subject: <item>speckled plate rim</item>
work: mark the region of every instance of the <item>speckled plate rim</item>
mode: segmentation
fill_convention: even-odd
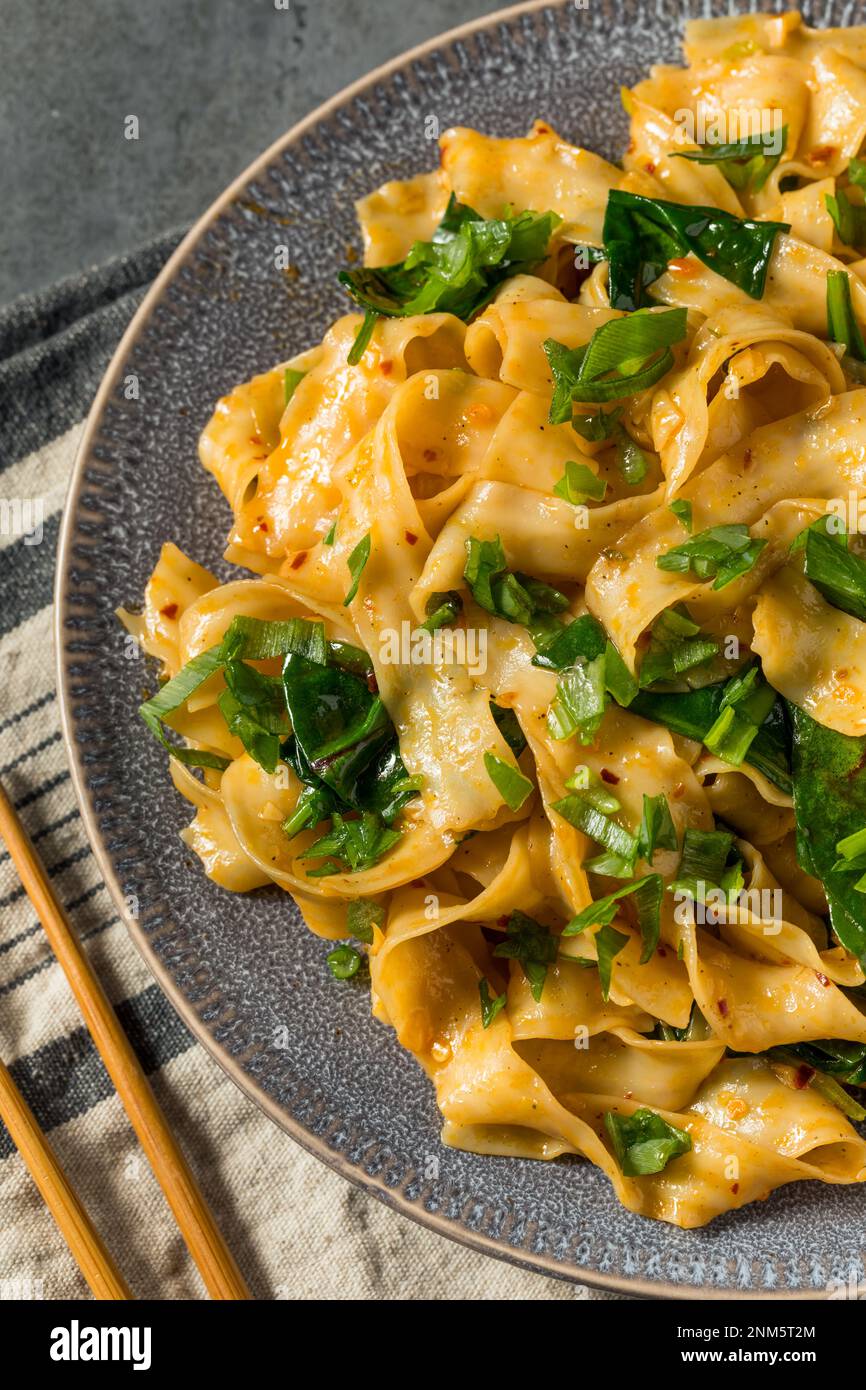
[[[337,93],[276,140],[239,175],[192,226],[152,284],[121,339],[90,408],[75,459],[62,515],[55,570],[53,631],[60,723],[75,794],[93,854],[119,915],[155,979],[187,1027],[234,1083],[297,1143],[351,1183],[369,1192],[395,1211],[446,1238],[496,1259],[568,1282],[576,1282],[633,1297],[720,1301],[819,1301],[827,1295],[815,1289],[766,1290],[704,1287],[613,1275],[572,1265],[570,1270],[545,1254],[510,1250],[492,1238],[469,1230],[450,1218],[429,1211],[390,1190],[382,1177],[364,1172],[285,1112],[217,1042],[159,959],[137,920],[132,916],[98,824],[74,732],[69,665],[74,655],[67,649],[69,576],[85,471],[104,412],[120,378],[124,364],[153,313],[186,260],[223,211],[280,156],[338,108],[432,52],[535,11],[566,8],[572,0],[528,0],[451,29],[395,57]]]

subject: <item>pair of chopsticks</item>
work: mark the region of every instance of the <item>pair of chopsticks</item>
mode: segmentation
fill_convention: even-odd
[[[233,1257],[154,1096],[133,1049],[56,896],[45,871],[5,792],[0,786],[0,834],[77,1001],[87,1027],[163,1191],[190,1252],[212,1299],[247,1299],[251,1298]],[[96,1299],[130,1299],[134,1297],[63,1172],[49,1144],[7,1068],[0,1061],[0,1114]]]

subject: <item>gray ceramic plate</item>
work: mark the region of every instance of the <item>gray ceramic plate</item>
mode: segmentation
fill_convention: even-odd
[[[192,231],[161,274],[125,335],[93,407],[71,487],[58,563],[57,600],[59,679],[68,749],[82,810],[102,871],[135,940],[179,1013],[240,1086],[303,1145],[402,1213],[487,1252],[546,1272],[635,1293],[699,1296],[824,1296],[831,1277],[863,1276],[862,1193],[857,1189],[800,1184],[693,1233],[636,1218],[618,1206],[602,1173],[578,1162],[543,1163],[474,1156],[442,1148],[432,1087],[387,1030],[370,1018],[366,990],[332,982],[325,965],[326,946],[302,927],[289,899],[275,889],[240,898],[220,891],[192,866],[178,835],[189,810],[169,784],[164,755],[135,716],[143,682],[141,664],[124,660],[114,606],[138,600],[164,538],[218,571],[230,514],[219,492],[198,466],[195,442],[216,398],[237,382],[316,341],[347,304],[334,278],[356,233],[352,201],[382,182],[432,166],[437,150],[425,140],[425,117],[504,135],[521,135],[538,115],[567,136],[615,159],[627,135],[618,89],[639,79],[650,61],[678,61],[683,21],[698,8],[668,0],[587,0],[512,9],[418,49],[345,92],[290,132],[235,183]],[[815,24],[852,22],[861,6],[826,2],[811,17]],[[274,248],[284,242],[300,273],[289,287],[274,266]],[[140,399],[125,400],[123,382],[131,372],[140,380]],[[141,904],[139,920],[129,920],[123,898],[132,892]],[[279,1026],[289,1031],[286,1048],[272,1046]],[[728,4],[712,3],[700,13],[728,12]]]

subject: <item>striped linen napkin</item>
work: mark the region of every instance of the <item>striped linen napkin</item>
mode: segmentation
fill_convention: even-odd
[[[445,1240],[387,1209],[303,1151],[236,1088],[186,1029],[151,977],[120,921],[90,852],[75,801],[60,734],[51,645],[51,601],[56,542],[67,483],[86,413],[113,349],[146,288],[180,237],[177,231],[107,265],[15,302],[0,317],[0,777],[24,820],[199,1179],[251,1288],[257,1299],[494,1299],[567,1300],[615,1297],[512,1267]],[[0,865],[0,1051],[137,1297],[157,1299],[203,1298],[203,1286],[5,852]],[[0,1128],[0,1298],[87,1299],[89,1291],[4,1128]]]

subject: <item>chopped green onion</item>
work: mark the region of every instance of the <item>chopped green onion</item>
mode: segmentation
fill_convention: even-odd
[[[669,509],[672,513],[683,525],[690,534],[692,530],[692,503],[684,499],[677,499],[669,504]]]
[[[189,661],[177,675],[163,685],[155,696],[144,702],[139,709],[139,714],[149,730],[178,761],[188,766],[198,766],[224,770],[231,760],[221,755],[176,745],[169,740],[163,728],[163,720],[182,706],[194,692],[224,665],[220,646],[216,646]]]
[[[649,462],[645,453],[623,428],[618,435],[616,451],[616,463],[624,479],[629,486],[638,486],[646,477],[649,467]]]
[[[486,220],[471,208],[458,202],[452,193],[446,212],[430,243],[416,241],[403,261],[389,266],[363,267],[341,272],[338,277],[356,303],[365,310],[364,322],[348,361],[359,362],[379,315],[398,317],[435,312],[448,312],[466,321],[492,298],[498,286],[511,276],[531,272],[545,257],[552,232],[562,219],[554,212],[540,214],[530,211]]]
[[[705,900],[706,890],[720,887],[726,894],[729,901],[735,901],[743,884],[741,861],[737,857],[732,864],[727,863],[733,851],[733,836],[730,832],[719,830],[706,832],[690,827],[685,830],[682,855],[675,880],[667,890],[673,893],[683,893],[700,902]]]
[[[829,518],[824,517],[809,527],[797,537],[794,544],[804,551],[804,573],[830,604],[862,621],[866,621],[866,561],[849,548],[845,534],[829,531]]]
[[[573,402],[608,402],[636,394],[654,384],[671,369],[674,362],[671,346],[685,338],[687,318],[685,308],[661,311],[642,310],[607,322],[595,331],[588,344],[572,350],[554,339],[547,339],[543,345],[554,379],[555,387],[549,415],[550,423],[565,423],[572,418]]]
[[[651,865],[656,848],[676,850],[678,846],[677,834],[666,797],[663,792],[651,797],[644,792],[642,818],[638,836],[639,855]]]
[[[490,779],[512,812],[517,812],[534,790],[534,784],[522,774],[516,766],[489,752],[484,753],[484,765]]]
[[[515,910],[510,915],[506,929],[506,939],[494,947],[494,957],[516,959],[520,963],[530,987],[533,998],[540,1002],[549,966],[556,960],[558,951],[558,940],[549,929],[521,911]]]
[[[631,673],[613,643],[608,639],[605,651],[605,676],[606,688],[620,706],[624,708],[628,707],[636,696],[639,688],[637,680]]]
[[[612,966],[614,958],[628,945],[630,939],[628,935],[619,932],[610,925],[603,925],[594,936],[594,940],[597,952],[599,976],[602,997],[606,1002],[609,997],[612,974]]]
[[[625,1176],[634,1177],[654,1174],[663,1171],[671,1160],[692,1150],[692,1142],[690,1134],[671,1125],[659,1114],[647,1108],[640,1108],[628,1117],[611,1111],[605,1112],[605,1125],[612,1144],[618,1165]]]
[[[861,330],[853,311],[849,276],[847,271],[830,271],[827,275],[826,301],[827,305],[828,336],[835,342],[843,344],[848,355],[861,362],[866,362],[866,347]]]
[[[768,1057],[795,1069],[798,1074],[797,1084],[800,1088],[804,1083],[844,1113],[849,1119],[856,1123],[862,1123],[866,1118],[866,1110],[831,1076],[824,1073],[815,1063],[818,1059],[813,1048],[819,1048],[823,1045],[817,1042],[813,1047],[771,1048],[768,1053]],[[808,1074],[804,1081],[800,1081],[805,1069]],[[807,1061],[803,1060],[805,1053],[811,1058]]]
[[[347,562],[352,580],[351,586],[343,602],[343,607],[348,607],[356,597],[361,577],[369,558],[371,547],[371,535],[369,531],[354,548],[348,558]]]
[[[840,240],[847,245],[853,247],[863,247],[866,243],[866,208],[861,204],[853,204],[841,188],[835,195],[827,194],[824,199],[825,204]]]
[[[594,925],[605,926],[610,924],[616,914],[618,901],[627,896],[634,895],[643,944],[641,963],[646,963],[653,953],[658,942],[660,929],[660,908],[663,890],[663,880],[659,874],[651,874],[627,884],[613,893],[594,902],[575,916],[563,929],[562,936],[574,936]]]
[[[496,996],[491,996],[488,982],[486,978],[481,978],[479,982],[479,989],[482,1023],[484,1029],[489,1027],[506,1004],[508,995],[504,992]]]
[[[623,413],[623,407],[619,406],[608,412],[601,410],[583,413],[575,412],[571,418],[571,426],[580,436],[589,442],[602,442],[616,435],[620,418]]]
[[[400,832],[384,827],[380,814],[366,810],[358,819],[348,820],[338,811],[332,813],[332,828],[329,832],[311,845],[301,858],[305,860],[332,856],[342,861],[345,866],[329,864],[307,872],[311,878],[339,872],[359,872],[370,868],[390,850],[402,837]]]
[[[610,791],[607,786],[595,773],[590,773],[589,767],[583,766],[577,769],[575,773],[566,780],[565,785],[568,790],[580,792],[594,808],[606,814],[614,814],[621,809],[621,803]]]
[[[374,940],[374,927],[382,928],[385,920],[385,909],[381,904],[371,900],[357,899],[349,902],[347,909],[347,927],[349,935],[367,944],[372,944]]]
[[[329,952],[326,958],[328,966],[334,979],[346,980],[355,976],[358,972],[361,965],[361,955],[356,949],[346,944],[342,944]]]
[[[567,670],[559,677],[556,694],[547,712],[547,727],[551,737],[557,740],[564,740],[577,734],[581,743],[586,744],[593,740],[604,714],[606,702],[605,677],[605,658],[604,654],[588,662],[584,662]]]
[[[461,595],[455,591],[432,593],[428,599],[425,608],[426,619],[420,626],[422,630],[426,630],[431,634],[443,626],[452,626],[462,612],[463,602]]]
[[[560,672],[566,670],[581,660],[591,661],[605,653],[607,639],[602,625],[589,614],[584,614],[567,625],[533,657],[532,664],[545,669]]]
[[[364,314],[364,318],[347,357],[347,363],[354,366],[359,364],[370,342],[374,330],[380,316],[377,312],[371,309],[367,309]]]
[[[519,757],[527,746],[527,741],[514,710],[510,708],[504,708],[491,701],[490,709],[494,720],[499,730],[515,757]]]
[[[718,643],[700,633],[699,627],[683,612],[676,608],[663,611],[653,626],[650,644],[643,658],[640,671],[640,687],[644,688],[660,681],[671,681],[697,666],[704,665],[719,653]]]
[[[597,810],[583,793],[574,793],[551,804],[551,808],[573,825],[616,857],[626,869],[619,877],[631,877],[638,852],[638,843],[636,838],[609,817]]]
[[[787,126],[767,132],[759,132],[738,141],[717,144],[707,143],[695,151],[671,151],[671,155],[699,163],[718,165],[722,174],[735,189],[754,193],[760,191],[779,162],[787,144]]]
[[[832,866],[833,870],[847,872],[866,870],[866,828],[845,836],[836,843],[836,853],[841,856]],[[862,877],[852,885],[854,891],[866,893],[866,871]]]
[[[704,580],[715,577],[713,590],[720,590],[752,568],[767,543],[764,539],[753,539],[746,525],[737,523],[712,527],[658,556],[656,562],[658,568],[668,572],[694,575],[697,579]]]
[[[306,372],[291,368],[286,368],[284,372],[284,406],[288,405],[301,381],[305,377]]]
[[[709,750],[728,763],[738,766],[743,762],[762,725],[775,705],[777,693],[763,679],[757,662],[745,672],[733,678],[725,688],[718,717],[704,736],[704,742]]]
[[[221,693],[217,703],[230,732],[241,740],[245,749],[268,773],[273,774],[280,758],[281,742],[291,732],[281,680],[264,676],[242,662],[227,664],[225,671],[228,688]],[[261,683],[256,690],[256,681]]]
[[[575,505],[582,505],[589,499],[599,501],[603,499],[607,488],[607,483],[596,475],[586,464],[568,460],[565,464],[565,474],[553,487],[554,494]]]
[[[499,536],[492,540],[482,540],[469,536],[466,541],[467,557],[464,568],[464,578],[476,602],[487,611],[508,621],[530,627],[538,623],[545,630],[551,622],[551,616],[563,611],[569,607],[569,600],[553,587],[524,574],[508,571],[506,556]]]

